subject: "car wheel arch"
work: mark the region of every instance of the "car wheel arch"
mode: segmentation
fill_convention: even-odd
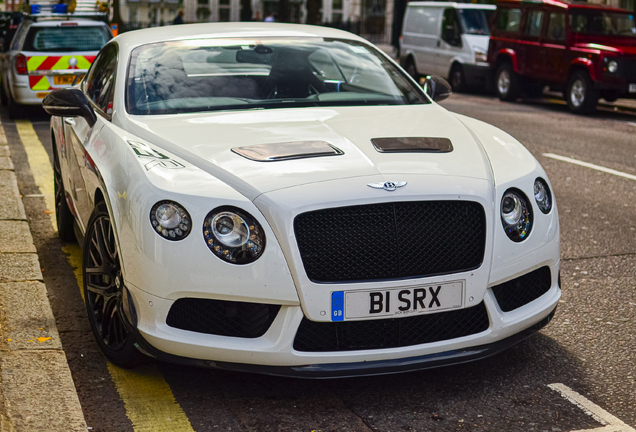
[[[593,63],[589,59],[583,58],[578,58],[573,60],[568,71],[566,82],[567,84],[574,73],[578,71],[582,71],[588,73],[592,81],[596,81],[596,75],[594,71]]]
[[[518,64],[517,59],[516,52],[510,49],[504,49],[506,50],[501,50],[497,56],[495,64],[495,70],[505,62],[509,62],[512,66],[514,72],[518,73]]]

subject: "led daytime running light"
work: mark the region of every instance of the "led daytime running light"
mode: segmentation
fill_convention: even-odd
[[[150,223],[157,234],[168,240],[176,241],[181,240],[188,236],[191,230],[191,218],[187,211],[180,205],[174,201],[164,200],[156,203],[152,208],[150,212]]]

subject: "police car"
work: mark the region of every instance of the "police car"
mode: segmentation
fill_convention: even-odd
[[[40,13],[26,16],[17,31],[2,60],[1,72],[2,84],[0,91],[2,103],[9,105],[10,118],[22,117],[25,105],[40,105],[42,101],[52,90],[70,86],[78,76],[84,76],[98,52],[113,37],[109,28],[103,20],[104,14],[92,13],[78,15],[70,14]]]

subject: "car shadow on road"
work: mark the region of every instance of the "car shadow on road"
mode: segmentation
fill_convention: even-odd
[[[584,381],[580,361],[549,336],[539,333],[504,352],[481,361],[423,371],[391,375],[331,380],[304,380],[183,367],[165,364],[160,367],[176,398],[189,416],[200,417],[200,413],[190,412],[202,398],[227,406],[246,427],[260,429],[275,425],[277,430],[294,430],[293,422],[303,420],[307,426],[316,429],[328,430],[336,424],[350,424],[352,414],[372,430],[459,430],[551,430],[555,427],[566,430],[599,426],[579,409],[569,404],[546,386],[554,382],[574,383]]]

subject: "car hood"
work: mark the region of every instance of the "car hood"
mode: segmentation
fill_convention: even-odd
[[[626,39],[628,38],[617,38],[614,40],[608,40],[592,42],[584,41],[577,42],[573,46],[577,48],[591,49],[603,51],[608,51],[614,53],[626,55],[636,55],[636,39],[634,38]]]
[[[124,129],[204,170],[236,189],[251,200],[264,193],[301,185],[338,179],[367,176],[379,176],[387,181],[400,181],[399,174],[431,175],[438,179],[444,176],[470,177],[492,181],[492,171],[484,150],[471,131],[452,114],[436,104],[427,105],[282,109],[259,110],[152,116],[130,116],[124,125]],[[232,148],[292,142],[325,142],[342,151],[342,155],[303,158],[265,162],[251,160],[232,151]],[[377,138],[402,138],[406,137],[446,138],[451,141],[453,150],[445,153],[382,153],[376,150],[371,140]]]

